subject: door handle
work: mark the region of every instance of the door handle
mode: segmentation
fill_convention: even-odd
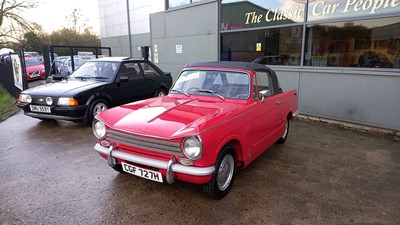
[[[283,102],[279,100],[275,102],[277,105],[281,105],[282,103]]]

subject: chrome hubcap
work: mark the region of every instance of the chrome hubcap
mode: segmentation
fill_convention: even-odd
[[[96,116],[101,112],[107,109],[107,106],[103,103],[99,103],[97,104],[96,104],[94,108],[93,115]]]
[[[228,154],[223,159],[218,169],[218,188],[222,191],[223,191],[228,187],[231,182],[233,176],[234,168],[234,160],[232,155]]]
[[[286,136],[288,132],[289,123],[287,119],[286,122],[285,127],[285,131],[282,137],[284,139]]]

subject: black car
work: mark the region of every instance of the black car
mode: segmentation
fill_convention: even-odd
[[[165,73],[150,61],[119,57],[110,57],[87,61],[65,80],[59,82],[46,84],[25,90],[20,94],[17,105],[24,110],[25,115],[44,120],[67,120],[77,122],[84,122],[91,123],[96,115],[100,112],[108,108],[127,103],[148,98],[166,95],[172,84],[172,78],[170,73]]]

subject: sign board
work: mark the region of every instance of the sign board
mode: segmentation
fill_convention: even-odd
[[[158,53],[154,53],[154,63],[158,63],[159,61],[158,57]]]
[[[89,60],[94,59],[94,56],[92,52],[78,52],[79,63],[80,65],[85,62]]]
[[[256,43],[256,51],[258,52],[262,51],[261,45],[262,47],[261,43]]]
[[[14,85],[21,90],[23,90],[22,70],[21,61],[18,54],[11,54],[11,60],[12,64],[14,81]]]
[[[183,48],[182,44],[177,44],[176,47],[176,53],[178,54],[182,54],[183,50]]]

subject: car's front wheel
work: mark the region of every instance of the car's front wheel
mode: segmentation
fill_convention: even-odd
[[[92,123],[95,117],[96,116],[101,112],[107,109],[108,109],[108,105],[106,101],[102,99],[96,99],[90,106],[89,110],[88,121],[86,121],[90,124]]]
[[[159,97],[164,96],[166,95],[166,91],[162,89],[158,89],[155,94],[155,97]]]
[[[236,171],[236,155],[234,149],[230,146],[226,146],[221,152],[218,157],[216,163],[216,168],[212,176],[211,180],[204,188],[205,193],[211,197],[215,199],[220,199],[227,195],[230,191],[232,187]]]

